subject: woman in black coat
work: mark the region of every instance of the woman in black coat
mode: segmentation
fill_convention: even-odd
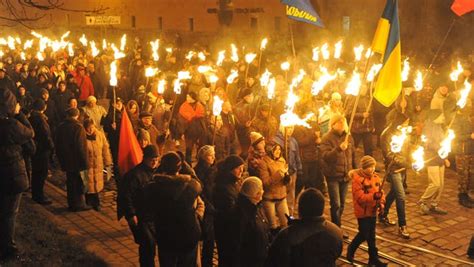
[[[126,110],[122,99],[117,98],[115,106],[115,108],[112,101],[111,100],[109,110],[106,117],[102,121],[103,128],[107,136],[109,143],[113,160],[114,176],[117,178],[119,174],[118,167],[118,151],[119,145],[121,124],[122,116],[122,112]],[[115,114],[114,111],[114,107],[115,109]]]
[[[233,239],[229,234],[228,229],[228,225],[232,223],[233,219],[233,210],[236,204],[242,181],[241,177],[244,169],[244,161],[239,156],[231,155],[224,160],[218,163],[216,177],[216,185],[213,192],[213,201],[216,211],[214,220],[215,236],[219,258],[219,266],[230,266],[234,263],[235,247],[235,243]]]

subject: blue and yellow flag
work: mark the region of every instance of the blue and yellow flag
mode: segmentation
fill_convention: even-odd
[[[309,0],[281,0],[281,4],[282,3],[286,5],[286,13],[288,17],[298,21],[309,23],[321,27],[325,27],[321,20],[319,16],[312,5]]]
[[[386,6],[378,24],[373,41],[372,46],[372,51],[382,54],[383,61],[383,65],[379,73],[374,92],[374,97],[382,104],[387,107],[396,101],[402,89],[401,68],[401,56],[400,31],[398,13],[398,0],[387,0]]]

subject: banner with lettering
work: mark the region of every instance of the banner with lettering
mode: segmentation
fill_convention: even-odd
[[[321,27],[325,27],[319,16],[310,2],[310,0],[281,0],[282,4],[286,5],[286,13],[288,17],[295,20],[304,22],[315,25]]]

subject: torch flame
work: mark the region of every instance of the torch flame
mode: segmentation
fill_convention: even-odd
[[[471,82],[470,84],[467,79],[466,79],[464,83],[464,87],[460,92],[460,98],[457,102],[457,106],[461,109],[466,105],[467,101],[467,99],[472,88]]]
[[[408,79],[408,77],[410,69],[410,65],[408,59],[408,58],[404,60],[403,65],[403,69],[401,74],[402,78],[402,81],[407,81]]]
[[[41,51],[38,51],[36,55],[39,61],[44,61],[44,59],[43,55]]]
[[[8,36],[7,40],[8,40],[7,42],[8,46],[11,50],[15,50],[15,39],[13,37],[9,36]]]
[[[264,50],[265,49],[268,42],[268,40],[269,39],[265,38],[263,39],[262,39],[260,47],[260,50]]]
[[[294,94],[294,90],[303,79],[306,74],[301,68],[297,77],[293,79],[289,89],[288,97],[285,103],[285,113],[280,116],[281,125],[285,127],[293,126],[298,125],[310,128],[310,125],[306,122],[314,115],[313,113],[307,114],[302,120],[298,115],[294,113],[294,109],[295,105],[299,100],[298,96]]]
[[[190,75],[189,71],[180,71],[179,73],[178,71],[178,76],[176,80],[175,78],[173,85],[174,83],[174,92],[177,94],[181,94],[181,80],[187,79],[191,79],[191,75]]]
[[[337,74],[331,75],[329,73],[326,67],[322,66],[320,66],[320,70],[322,73],[322,74],[317,81],[313,82],[311,89],[311,93],[315,96],[319,94],[330,81],[334,80],[337,76]]]
[[[149,77],[153,77],[157,72],[158,70],[157,68],[147,67],[145,70],[145,76],[149,78]]]
[[[203,52],[199,52],[198,54],[198,58],[202,61],[205,61],[206,59],[206,57],[204,53]]]
[[[345,92],[348,96],[349,95],[357,96],[359,93],[361,85],[361,81],[360,74],[354,70],[353,75],[346,88]]]
[[[398,126],[399,131],[400,129],[400,134],[392,136],[390,144],[391,148],[391,150],[393,153],[397,153],[401,152],[403,146],[408,134],[412,132],[412,127],[410,126],[404,127]]]
[[[464,70],[460,62],[458,60],[457,64],[457,68],[450,73],[450,77],[451,81],[455,82],[459,80],[458,79],[459,75],[463,73]]]
[[[75,56],[74,55],[73,45],[74,44],[70,43],[68,45],[68,55],[71,57]]]
[[[171,54],[173,50],[171,47],[169,47],[165,49],[167,53]]]
[[[110,68],[110,82],[109,80],[110,86],[117,86],[117,76],[116,78],[117,69],[116,60],[115,60],[111,63]]]
[[[424,163],[425,165],[424,158],[424,148],[421,146],[419,146],[412,154],[412,160],[413,158],[412,167],[417,172],[424,168]]]
[[[230,71],[232,72],[231,73],[227,78],[227,83],[229,84],[233,83],[233,82],[238,76],[238,71],[234,69]]]
[[[199,67],[198,65],[197,71],[200,73],[204,73],[208,72],[213,71],[213,68],[211,66],[201,65]]]
[[[330,53],[328,49],[328,47],[329,47],[327,43],[326,43],[322,46],[321,50],[324,61],[325,60],[329,59],[330,55]]]
[[[217,67],[218,66],[222,66],[222,64],[225,58],[225,50],[221,50],[223,51],[219,51],[218,54],[218,58],[216,62]]]
[[[86,37],[84,33],[80,38],[79,40],[83,46],[87,46],[88,42],[87,38]]]
[[[355,61],[360,61],[362,57],[362,54],[364,50],[364,46],[362,44],[356,47],[354,47]]]
[[[374,64],[369,71],[368,75],[367,76],[367,80],[368,82],[372,82],[382,67],[382,64]]]
[[[25,50],[31,48],[33,44],[33,40],[27,40],[24,44],[23,49]]]
[[[249,53],[245,55],[245,60],[247,64],[249,64],[255,59],[257,55],[254,53]]]
[[[417,90],[417,92],[422,90],[423,88],[423,79],[421,71],[418,71],[416,77],[414,85],[415,89],[416,92]]]
[[[283,62],[281,65],[281,69],[284,71],[288,71],[290,67],[290,63],[288,62]]]
[[[216,84],[216,83],[219,79],[216,75],[212,74],[213,75],[210,75],[209,79],[211,84]]]
[[[260,83],[262,87],[267,87],[269,83],[271,75],[273,74],[269,72],[267,68],[264,73],[262,75],[260,79]]]
[[[224,102],[224,101],[220,99],[217,95],[214,96],[213,107],[213,114],[214,116],[218,116],[220,115],[222,110],[222,106]]]
[[[369,47],[366,52],[365,54],[365,58],[368,59],[373,53],[373,52],[370,47]]]
[[[159,44],[160,40],[158,39],[154,40],[156,41],[151,41],[150,44],[152,48],[152,56],[154,61],[158,61],[159,59],[158,48],[159,50]]]
[[[335,59],[339,59],[341,55],[342,45],[342,40],[341,40],[335,44],[335,48],[334,57]]]
[[[275,94],[275,90],[276,82],[275,78],[271,78],[268,84],[267,89],[267,96],[269,100],[272,100],[274,98]]]
[[[196,54],[197,53],[193,51],[189,51],[187,55],[184,57],[188,60],[191,60]]]
[[[20,53],[20,57],[22,60],[26,60],[26,57],[24,52],[23,51]]]
[[[126,34],[123,34],[121,38],[120,45],[120,50],[123,51],[124,51],[126,45],[127,37],[126,39]]]
[[[163,94],[165,90],[166,80],[164,79],[162,79],[158,81],[157,90],[158,94]]]
[[[125,57],[125,54],[116,47],[115,44],[112,44],[111,47],[114,52],[114,59],[119,59]]]
[[[446,137],[441,143],[440,145],[441,145],[440,149],[438,150],[438,154],[441,159],[443,159],[447,158],[447,157],[451,151],[451,143],[454,138],[455,138],[455,134],[453,130],[449,129],[448,128],[448,133]]]
[[[102,42],[102,48],[103,50],[107,49],[107,44],[106,39],[103,39]]]
[[[95,57],[99,54],[99,50],[98,50],[94,41],[91,41],[90,44],[91,48],[92,56]]]
[[[237,47],[233,44],[231,44],[231,59],[232,61],[237,62],[239,61],[239,57],[237,51]]]
[[[313,47],[312,54],[312,60],[316,62],[319,61],[319,54],[320,52],[319,47],[315,47],[314,49]]]

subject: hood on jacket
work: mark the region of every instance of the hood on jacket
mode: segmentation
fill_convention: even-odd
[[[17,101],[15,96],[9,89],[1,88],[0,91],[0,114],[2,114],[12,116],[14,115],[16,106],[17,105]]]

